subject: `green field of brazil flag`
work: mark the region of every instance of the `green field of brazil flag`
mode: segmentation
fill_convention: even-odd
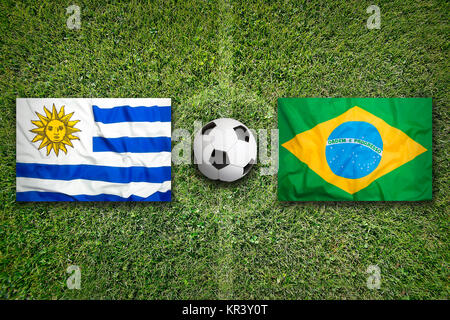
[[[356,200],[367,201],[399,201],[432,200],[432,125],[431,121],[432,105],[432,98],[279,98],[278,103],[278,122],[280,133],[280,167],[278,175],[278,199],[284,201]]]

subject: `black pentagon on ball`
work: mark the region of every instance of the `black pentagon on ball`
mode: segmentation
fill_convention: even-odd
[[[224,151],[218,150],[214,149],[216,150],[213,150],[211,156],[209,160],[212,165],[213,166],[217,169],[219,170],[227,166],[230,162],[227,153]]]
[[[216,128],[216,125],[213,121],[205,125],[202,129],[202,135],[208,135],[215,126]]]
[[[244,126],[240,125],[233,128],[236,134],[238,139],[242,141],[249,142],[250,133],[249,132]]]
[[[245,175],[249,172],[253,165],[254,165],[255,161],[254,159],[251,159],[248,164],[244,166],[243,171],[243,175]]]

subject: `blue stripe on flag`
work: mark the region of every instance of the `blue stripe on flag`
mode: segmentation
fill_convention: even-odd
[[[124,198],[119,196],[106,194],[92,195],[67,195],[62,193],[50,192],[40,192],[36,191],[18,192],[16,194],[16,201],[171,201],[171,191],[169,190],[165,192],[156,192],[146,198],[133,195],[127,198]]]
[[[135,153],[139,153],[164,152],[162,151],[171,152],[171,137],[127,137],[113,138],[97,137],[93,137],[93,152],[108,152],[106,151],[121,153],[130,152]]]
[[[141,106],[137,107],[123,106],[119,106],[112,108],[104,109],[94,105],[92,106],[95,122],[101,122],[107,124],[111,123],[128,122],[171,122],[171,106],[151,106],[147,107]]]
[[[160,183],[171,180],[171,166],[155,167],[116,167],[89,165],[58,165],[31,163],[16,163],[16,177],[22,177],[43,179],[66,180],[81,179],[103,181],[117,183],[141,182]]]

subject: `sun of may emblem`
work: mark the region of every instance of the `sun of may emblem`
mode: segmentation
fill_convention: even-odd
[[[74,112],[69,114],[65,114],[64,106],[61,107],[58,113],[53,103],[52,113],[44,106],[43,108],[45,112],[46,116],[42,115],[37,112],[36,113],[40,120],[32,120],[31,122],[39,128],[31,129],[30,131],[36,134],[32,141],[33,142],[41,141],[39,148],[39,150],[46,147],[47,153],[47,157],[53,149],[57,157],[59,154],[59,150],[63,150],[66,155],[67,153],[66,145],[73,147],[71,140],[79,140],[79,138],[71,134],[82,131],[74,127],[80,120],[69,121]]]

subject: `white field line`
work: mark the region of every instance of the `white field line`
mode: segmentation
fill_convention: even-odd
[[[222,210],[223,204],[220,198],[218,205],[219,210],[216,210],[217,214],[221,215],[218,225],[218,239],[219,243],[218,250],[218,268],[217,272],[218,288],[218,299],[233,299],[233,255],[232,232],[234,226],[232,222],[232,212],[226,210]],[[219,87],[224,90],[230,90],[232,86],[231,80],[233,69],[233,41],[230,29],[234,24],[231,5],[228,0],[221,0],[219,6],[222,23],[219,32],[219,64],[218,77]]]

